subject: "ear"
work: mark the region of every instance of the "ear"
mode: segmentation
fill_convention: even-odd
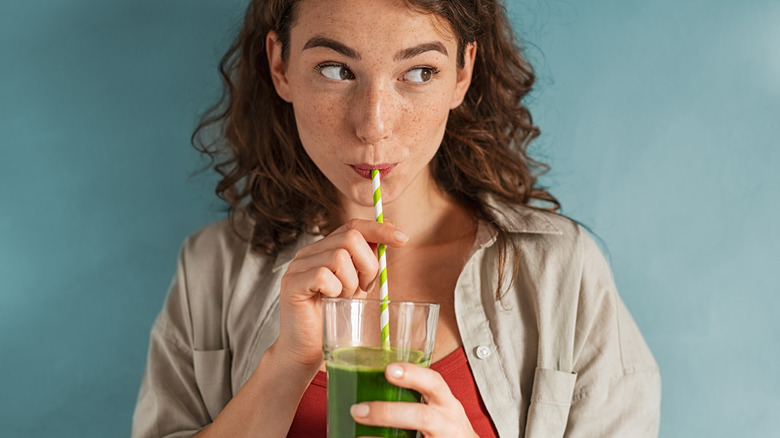
[[[470,85],[477,51],[477,44],[475,40],[474,42],[467,43],[464,49],[463,60],[463,67],[458,69],[455,90],[450,108],[453,109],[457,107],[461,104]]]
[[[273,83],[277,93],[280,97],[287,102],[291,102],[289,83],[286,74],[286,66],[282,58],[282,44],[278,39],[278,34],[271,30],[266,37],[265,44],[266,54],[268,59],[269,67]]]

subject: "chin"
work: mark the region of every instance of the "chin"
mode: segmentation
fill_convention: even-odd
[[[345,209],[349,209],[351,207],[360,207],[368,209],[373,209],[373,190],[369,181],[368,185],[363,184],[360,186],[352,186],[347,191],[339,190],[340,194],[340,202]]]

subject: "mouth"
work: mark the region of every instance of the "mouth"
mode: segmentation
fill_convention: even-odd
[[[385,178],[396,166],[396,164],[384,163],[373,164],[363,163],[358,164],[350,165],[357,174],[366,179],[371,179],[371,170],[375,169],[379,170],[380,174],[380,178]]]

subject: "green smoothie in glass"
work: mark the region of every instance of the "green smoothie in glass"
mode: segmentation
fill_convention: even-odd
[[[347,438],[364,436],[383,437],[414,438],[418,435],[417,431],[386,427],[375,427],[356,423],[349,412],[352,405],[363,402],[376,401],[405,402],[420,403],[421,395],[417,392],[390,384],[385,378],[385,368],[389,363],[402,362],[429,367],[433,353],[439,305],[435,303],[396,301],[383,302],[371,299],[323,298],[323,355],[327,370],[327,421],[329,438]]]
[[[333,350],[332,360],[326,361],[328,386],[327,402],[329,437],[356,437],[363,436],[413,438],[417,436],[417,431],[363,425],[355,422],[349,412],[350,407],[356,403],[367,401],[387,401],[420,402],[422,397],[417,392],[390,384],[385,378],[384,371],[387,364],[394,362],[407,362],[429,367],[431,357],[418,350],[386,350],[379,347],[349,347]]]

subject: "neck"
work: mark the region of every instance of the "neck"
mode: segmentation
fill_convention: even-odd
[[[475,232],[476,224],[469,214],[448,195],[437,186],[433,179],[429,178],[419,184],[415,184],[390,202],[383,202],[383,214],[385,221],[390,222],[410,237],[407,248],[445,244],[468,236]],[[374,219],[373,207],[368,207],[351,204],[343,208],[342,223],[352,218]]]

